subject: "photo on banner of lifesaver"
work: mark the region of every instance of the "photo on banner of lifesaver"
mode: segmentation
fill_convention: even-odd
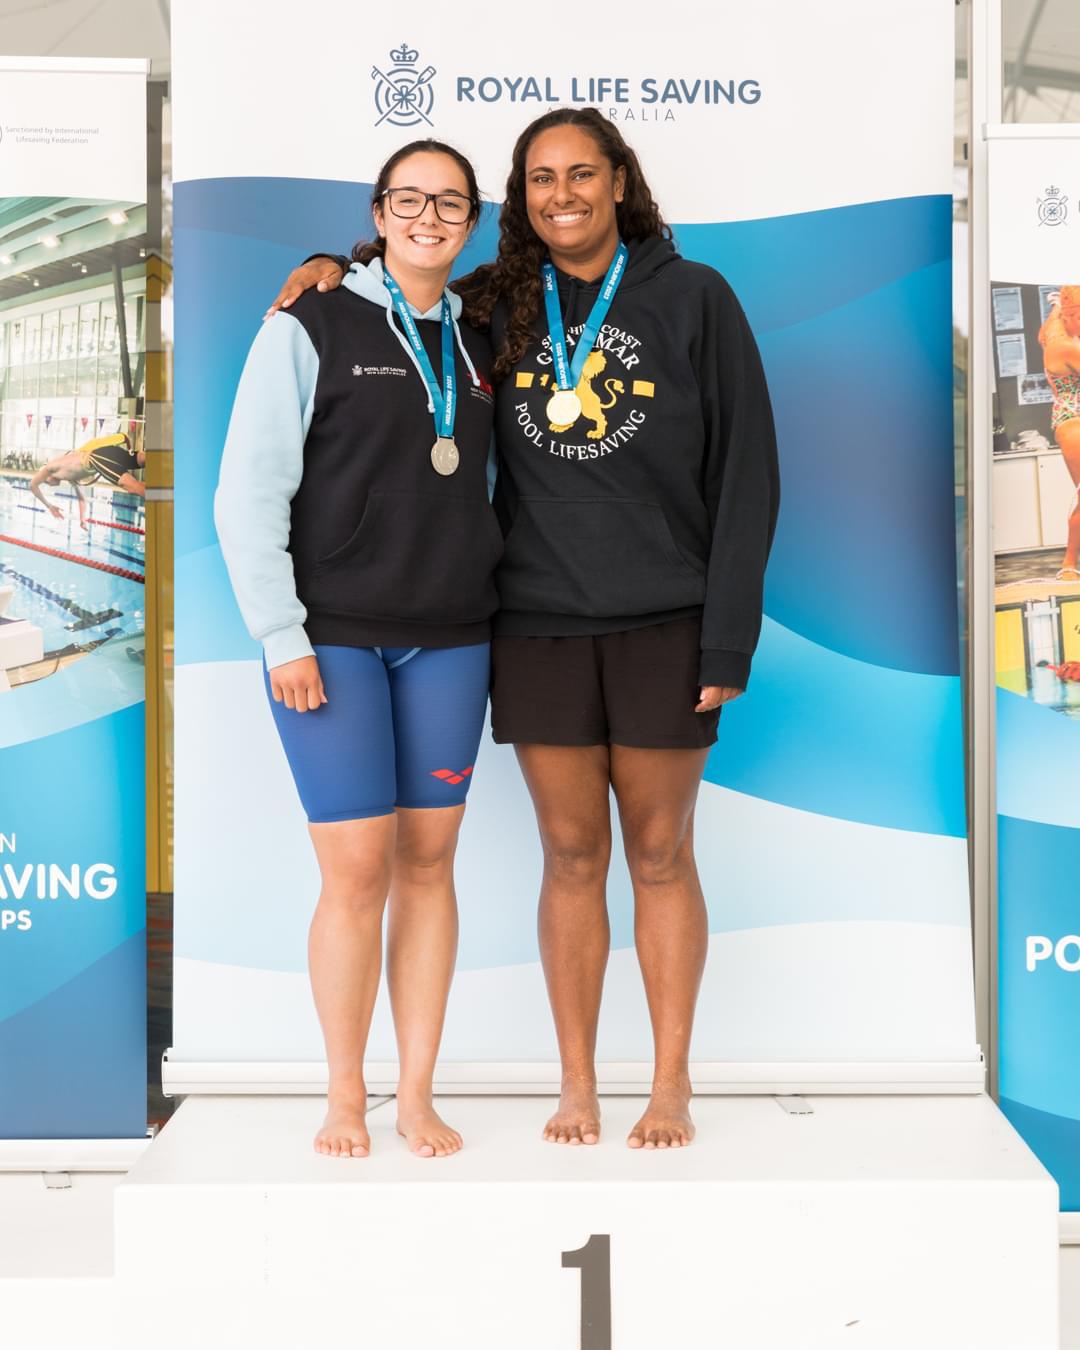
[[[78,690],[105,709],[143,687],[145,612],[145,431],[147,246],[145,204],[81,199],[0,197],[0,696],[42,682],[79,662]]]
[[[1080,284],[992,284],[992,306],[995,364],[993,475],[995,572],[995,640],[997,685],[1069,716],[1080,718]]]

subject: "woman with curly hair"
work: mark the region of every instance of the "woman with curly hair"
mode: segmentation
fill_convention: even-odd
[[[562,1062],[562,1098],[543,1135],[560,1144],[596,1143],[600,1132],[594,1049],[610,937],[605,892],[611,845],[609,791],[614,791],[635,898],[635,937],[653,1028],[656,1061],[650,1102],[627,1139],[633,1148],[681,1147],[691,1142],[689,1050],[697,994],[707,953],[708,918],[693,854],[694,804],[722,706],[745,689],[761,624],[764,571],[776,521],[779,491],[775,438],[766,384],[754,339],[736,297],[717,271],[679,257],[633,149],[596,109],[556,109],[531,122],[516,142],[501,215],[498,259],[458,283],[467,315],[490,328],[496,357],[497,510],[507,539],[496,577],[500,600],[493,643],[492,724],[496,741],[513,743],[536,810],[545,861],[539,913],[540,946]],[[324,256],[295,271],[275,303],[286,305],[307,286],[335,287],[340,267]]]

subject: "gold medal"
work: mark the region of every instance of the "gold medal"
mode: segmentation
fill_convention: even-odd
[[[573,425],[582,414],[582,403],[576,392],[571,389],[559,389],[549,400],[546,406],[546,413],[548,420],[552,427],[559,426],[568,427]]]
[[[431,459],[433,467],[440,475],[448,476],[456,472],[460,462],[460,455],[454,439],[450,437],[440,436],[433,445],[431,452]]]

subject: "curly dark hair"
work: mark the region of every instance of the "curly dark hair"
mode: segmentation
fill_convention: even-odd
[[[579,127],[592,137],[614,171],[625,169],[624,200],[616,204],[616,216],[620,237],[628,242],[655,237],[673,237],[649,188],[636,153],[624,140],[618,127],[595,108],[558,108],[540,116],[526,127],[515,144],[500,219],[500,236],[496,261],[474,271],[454,286],[462,295],[467,318],[484,326],[499,300],[506,300],[510,315],[503,343],[495,358],[494,378],[503,379],[521,358],[534,335],[534,325],[542,307],[541,267],[548,251],[529,223],[526,206],[525,182],[527,153],[536,136],[554,127],[568,125]]]
[[[471,206],[468,224],[474,227],[479,217],[481,201],[475,171],[470,161],[459,151],[447,143],[431,138],[414,140],[396,150],[386,161],[380,170],[373,187],[371,203],[373,208],[379,203],[387,189],[391,173],[403,160],[416,153],[436,153],[446,155],[455,161],[465,177]],[[352,249],[351,260],[365,265],[376,257],[384,258],[386,249],[385,237],[377,236],[375,240],[357,242]]]

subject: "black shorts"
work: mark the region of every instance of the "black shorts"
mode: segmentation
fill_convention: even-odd
[[[592,636],[542,637],[496,636],[492,643],[492,725],[495,742],[573,746],[615,744],[638,748],[703,748],[716,743],[720,708],[703,714],[693,711],[700,698],[700,618],[693,617],[631,630]]]
[[[136,474],[140,468],[136,451],[125,444],[104,445],[94,450],[88,458],[87,464],[102,478],[114,486],[118,485],[120,479],[125,473]]]

